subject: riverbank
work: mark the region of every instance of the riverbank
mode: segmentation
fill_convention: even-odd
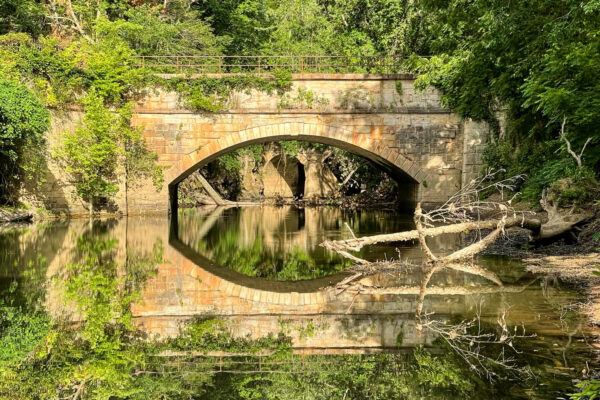
[[[596,208],[594,217],[582,226],[576,242],[567,237],[545,245],[534,246],[529,243],[529,230],[514,228],[507,232],[506,236],[498,240],[493,244],[486,248],[483,254],[505,255],[509,257],[523,261],[527,270],[533,273],[553,276],[573,286],[586,295],[587,301],[583,304],[577,304],[585,314],[589,316],[591,325],[600,327],[600,238],[598,234],[600,230],[600,212]]]

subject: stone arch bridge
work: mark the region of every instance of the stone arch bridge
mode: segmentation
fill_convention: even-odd
[[[157,192],[149,180],[124,184],[123,178],[114,205],[118,211],[133,213],[168,210],[175,202],[178,183],[205,164],[230,151],[253,143],[296,139],[330,144],[365,157],[381,167],[399,182],[406,203],[422,202],[436,204],[444,201],[481,171],[480,158],[488,136],[488,125],[461,119],[450,110],[440,106],[440,94],[434,88],[418,92],[414,87],[414,76],[405,74],[339,74],[305,73],[293,75],[293,88],[283,96],[256,90],[232,93],[225,112],[201,113],[184,108],[176,93],[163,92],[151,93],[134,108],[132,124],[141,128],[150,150],[157,153],[159,163],[166,168],[163,188]],[[50,210],[83,211],[86,205],[77,203],[72,189],[58,171],[55,183],[49,180],[44,206]],[[53,132],[55,142],[65,128],[64,124],[55,126]],[[68,123],[72,130],[79,117],[70,115]],[[315,99],[310,104],[301,98],[307,92]]]

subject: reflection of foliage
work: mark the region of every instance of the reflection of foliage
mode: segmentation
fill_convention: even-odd
[[[273,225],[273,219],[282,217],[279,207],[244,207],[227,209],[214,223],[203,237],[195,237],[196,232],[205,231],[211,217],[203,217],[201,210],[188,209],[181,212],[178,220],[180,237],[184,243],[199,253],[220,265],[250,276],[282,280],[295,280],[310,279],[330,275],[349,267],[351,262],[316,245],[333,233],[342,234],[342,238],[351,236],[351,232],[344,227],[345,222],[355,234],[363,235],[372,232],[393,232],[411,227],[411,222],[401,217],[391,218],[389,212],[342,211],[331,208],[311,209],[312,217],[308,219],[304,218],[302,209],[290,208],[280,223]],[[370,249],[364,249],[359,255],[369,258],[384,257],[384,253],[390,256],[396,253],[393,247],[386,248],[382,247],[374,254]],[[312,233],[317,228],[319,232],[325,232],[322,237],[313,237],[307,242],[299,238],[305,230]]]
[[[417,348],[413,354],[401,355],[386,354],[368,355],[310,356],[295,364],[282,364],[279,369],[300,372],[287,374],[217,375],[215,389],[209,396],[213,399],[237,398],[248,399],[295,399],[299,398],[322,399],[389,399],[404,398],[408,399],[429,398],[463,398],[470,394],[475,394],[477,381],[472,381],[470,374],[451,354],[433,356],[423,349]]]
[[[220,235],[219,238],[209,250],[205,242],[198,243],[197,250],[208,255],[218,264],[235,270],[245,275],[270,279],[285,280],[297,280],[310,279],[330,275],[335,272],[343,270],[349,266],[349,262],[329,254],[329,259],[316,261],[310,254],[298,248],[293,249],[290,253],[281,254],[273,252],[264,246],[261,235],[257,235],[250,246],[240,246],[239,231],[233,227]]]
[[[0,377],[5,372],[5,368],[17,362],[26,356],[33,349],[39,345],[49,330],[49,321],[46,315],[40,309],[40,304],[32,304],[16,305],[11,302],[6,303],[0,298]],[[18,284],[15,282],[5,294],[9,299],[13,296],[17,289]]]
[[[227,328],[227,323],[223,320],[213,318],[209,319],[199,319],[191,322],[184,325],[179,336],[171,341],[168,341],[170,348],[180,350],[195,349],[206,352],[211,351],[219,351],[235,353],[253,354],[267,350],[271,350],[283,354],[291,354],[291,344],[289,339],[281,334],[277,337],[270,335],[254,339],[250,337],[241,338],[232,336],[230,332]]]
[[[82,236],[77,241],[77,261],[68,265],[65,283],[66,297],[74,305],[77,313],[70,318],[81,317],[80,322],[72,326],[60,323],[50,328],[46,314],[30,312],[16,318],[9,313],[2,331],[2,354],[8,349],[19,349],[13,358],[7,360],[0,371],[0,393],[4,395],[10,393],[12,398],[18,399],[75,398],[105,399],[110,397],[136,399],[157,398],[174,393],[181,393],[184,389],[181,382],[168,382],[163,376],[150,379],[146,376],[137,377],[132,371],[146,364],[149,355],[157,351],[156,346],[143,341],[133,326],[129,309],[131,301],[137,297],[141,283],[154,266],[148,260],[161,255],[160,246],[155,246],[154,254],[148,258],[130,261],[127,266],[131,271],[123,271],[123,266],[115,261],[117,241],[103,240],[88,236]],[[14,332],[21,332],[27,343],[26,347],[14,341]]]

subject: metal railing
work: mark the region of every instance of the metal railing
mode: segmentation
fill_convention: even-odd
[[[414,63],[411,58],[397,56],[207,56],[185,55],[166,55],[164,56],[135,56],[136,66],[148,68],[157,73],[213,74],[268,73],[276,69],[284,69],[294,73],[411,73],[414,69]]]

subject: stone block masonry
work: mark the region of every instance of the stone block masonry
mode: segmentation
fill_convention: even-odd
[[[151,94],[137,105],[132,120],[132,125],[141,127],[149,149],[157,154],[159,163],[165,167],[165,183],[158,193],[150,182],[130,182],[127,194],[123,182],[112,207],[120,212],[133,214],[155,211],[167,212],[178,183],[201,166],[230,151],[254,143],[285,140],[305,140],[333,145],[367,158],[391,174],[400,184],[407,203],[418,201],[428,204],[440,204],[481,171],[481,154],[489,134],[488,125],[462,120],[450,110],[441,107],[439,93],[432,88],[419,93],[414,88],[414,77],[408,75],[346,74],[295,74],[292,89],[286,96],[294,100],[300,89],[311,92],[318,101],[310,108],[303,102],[281,102],[281,96],[258,91],[236,92],[231,95],[228,111],[213,113],[200,113],[183,108],[176,93],[162,92]],[[66,213],[85,212],[85,205],[75,197],[68,176],[55,164],[49,166],[51,173],[42,187],[25,191],[24,196],[30,203]],[[55,121],[49,140],[50,146],[57,146],[62,131],[74,128],[82,116],[72,113]],[[284,106],[306,108],[281,108]]]

